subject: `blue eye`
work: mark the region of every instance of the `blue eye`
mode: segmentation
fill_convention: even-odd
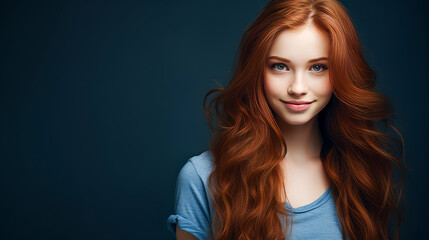
[[[310,67],[312,68],[316,71],[314,72],[321,72],[328,69],[328,67],[322,64],[316,64]],[[317,68],[314,68],[315,67]]]
[[[310,71],[311,70],[315,72],[322,72],[328,69],[328,67],[326,65],[322,64],[315,64],[310,67]],[[270,68],[275,70],[280,71],[288,70],[287,66],[283,63],[273,63]]]
[[[285,70],[286,66],[285,64],[281,63],[276,63],[272,65],[271,64],[271,68],[282,71],[283,70]]]

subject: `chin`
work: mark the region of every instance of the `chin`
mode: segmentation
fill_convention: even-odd
[[[311,121],[312,118],[308,116],[290,116],[286,117],[282,117],[281,120],[287,124],[292,125],[299,126],[297,125],[302,125],[306,124]]]
[[[310,121],[286,121],[287,124],[296,126],[303,125],[304,125]]]

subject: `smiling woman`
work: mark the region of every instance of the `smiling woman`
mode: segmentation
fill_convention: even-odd
[[[392,214],[397,213],[401,217],[398,207],[403,183],[403,174],[399,185],[392,179],[392,168],[395,164],[402,171],[402,164],[393,154],[389,140],[394,139],[378,130],[375,123],[381,121],[396,131],[400,136],[403,144],[402,136],[388,121],[393,112],[391,104],[387,97],[375,91],[375,74],[364,59],[356,33],[343,5],[335,0],[274,0],[269,2],[260,15],[246,31],[241,41],[239,58],[235,73],[226,88],[217,88],[208,92],[203,101],[209,124],[213,132],[210,149],[189,159],[178,174],[176,198],[176,214],[168,217],[168,227],[180,239],[248,240],[313,239],[392,239],[388,228]],[[209,94],[220,92],[207,107],[206,100]],[[394,238],[398,240],[399,220],[395,229]],[[212,118],[213,111],[217,118]]]
[[[329,38],[327,34],[318,30],[314,23],[310,22],[299,28],[292,30],[284,30],[276,37],[268,55],[267,67],[264,78],[264,85],[265,95],[272,110],[276,113],[275,117],[277,122],[282,125],[300,125],[310,121],[318,121],[315,117],[328,103],[332,94],[332,85],[329,78],[328,66],[329,42]]]

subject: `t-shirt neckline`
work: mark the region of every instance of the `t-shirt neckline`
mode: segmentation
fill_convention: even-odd
[[[293,213],[301,213],[310,211],[321,206],[322,205],[330,198],[331,194],[330,189],[331,191],[331,185],[330,185],[321,196],[320,196],[314,201],[313,202],[306,205],[295,208],[291,207],[289,203],[287,202],[285,202],[287,210],[288,210],[290,213],[292,208]]]

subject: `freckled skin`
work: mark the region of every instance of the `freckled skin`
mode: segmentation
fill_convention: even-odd
[[[329,78],[329,69],[328,60],[322,60],[315,62],[308,62],[309,60],[322,57],[328,57],[330,44],[328,35],[324,32],[319,31],[314,24],[311,23],[296,29],[285,30],[280,33],[275,40],[269,52],[268,57],[273,56],[289,59],[292,62],[283,62],[276,59],[270,59],[266,65],[266,72],[264,82],[264,92],[269,105],[278,116],[278,120],[282,121],[287,125],[302,125],[313,119],[328,103],[332,94],[332,87]],[[308,109],[300,112],[296,112],[288,108],[281,100],[286,101],[298,100],[299,101],[315,101]],[[325,70],[319,66],[314,65],[322,64],[328,67],[328,69]],[[280,63],[274,68],[270,67],[276,63]]]

